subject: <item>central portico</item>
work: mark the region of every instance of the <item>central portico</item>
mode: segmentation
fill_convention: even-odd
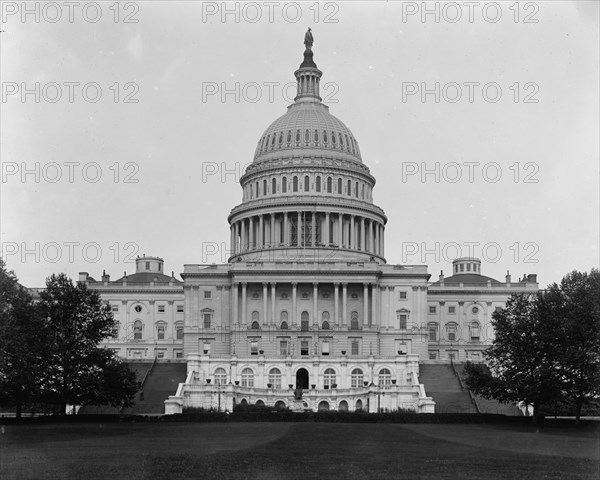
[[[188,377],[166,404],[167,413],[181,412],[186,406],[230,410],[237,404],[257,404],[298,409],[369,410],[405,408],[420,412],[432,412],[434,404],[418,382],[418,361],[427,357],[427,270],[425,266],[387,265],[384,254],[385,213],[373,203],[374,178],[362,160],[357,140],[345,124],[331,114],[318,93],[322,73],[313,61],[312,35],[299,69],[295,72],[298,94],[286,113],[272,123],[259,139],[253,161],[240,180],[243,201],[229,215],[232,254],[227,265],[185,265],[183,274],[185,299],[184,352],[188,362]]]

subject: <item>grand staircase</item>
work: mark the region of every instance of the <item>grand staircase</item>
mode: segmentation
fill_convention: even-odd
[[[523,415],[520,409],[515,404],[507,404],[501,403],[496,400],[488,400],[478,395],[475,395],[476,400],[480,413],[485,414],[501,414],[509,416],[521,416]],[[465,382],[465,375],[464,368],[465,364],[455,364],[456,369],[464,384]]]
[[[435,413],[477,413],[476,408],[471,399],[468,390],[463,390],[458,378],[455,374],[451,364],[421,364],[419,367],[420,371],[419,380],[424,386],[427,396],[431,396],[436,403],[435,408]]]
[[[85,406],[80,409],[78,414],[82,415],[91,414],[137,414],[141,415],[150,414],[164,414],[164,401],[171,395],[175,394],[179,383],[183,383],[186,377],[187,363],[166,363],[161,362],[151,363],[135,363],[131,362],[129,366],[131,370],[135,371],[139,382],[144,381],[143,389],[135,395],[135,406],[123,409],[107,406]]]

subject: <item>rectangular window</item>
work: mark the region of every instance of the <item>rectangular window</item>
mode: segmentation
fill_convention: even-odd
[[[329,341],[323,341],[322,346],[322,355],[328,356],[330,353],[330,345]]]
[[[165,357],[165,351],[163,350],[158,350],[156,353],[156,357],[159,359],[164,359]]]
[[[449,341],[456,341],[456,328],[453,326],[449,326],[447,330],[448,338]]]
[[[258,341],[251,341],[250,346],[250,354],[253,355],[258,355]]]
[[[429,326],[429,341],[437,341],[437,327],[435,326]]]
[[[301,331],[303,331],[304,332],[309,330],[309,321],[307,320],[301,320]]]
[[[403,291],[401,291],[400,290],[399,295],[400,300],[404,300],[407,299],[407,292]]]
[[[176,339],[178,340],[182,340],[183,338],[183,326],[179,325],[177,326],[176,327]]]
[[[437,310],[436,307],[437,306],[429,306],[429,313],[431,314],[435,314]]]
[[[301,349],[300,354],[304,356],[309,355],[309,341],[307,340],[302,340],[301,343]]]
[[[399,328],[402,329],[406,329],[407,327],[407,315],[405,314],[400,314],[399,317]]]
[[[150,270],[150,262],[145,262],[146,268],[146,270]]]
[[[177,313],[184,313],[184,306],[182,305],[177,305]]]
[[[282,340],[279,344],[279,353],[284,356],[288,355],[288,341],[286,340]]]
[[[160,313],[164,313],[165,311],[165,306],[163,305],[158,305],[158,312]]]
[[[119,305],[117,304],[113,304],[112,306],[111,304],[111,308],[112,312],[118,312],[119,310]]]
[[[437,352],[434,351],[430,351],[429,354],[429,359],[431,360],[435,360],[439,357],[438,356]]]
[[[211,299],[211,291],[204,291],[204,299]]]
[[[165,336],[165,326],[161,325],[160,324],[157,328],[157,338],[160,340],[164,340]]]
[[[448,309],[448,313],[451,314],[455,314],[456,312],[456,307],[454,306],[449,306]]]
[[[480,339],[480,329],[479,325],[474,325],[472,326],[471,327],[471,341],[479,341]]]
[[[203,320],[204,328],[211,328],[211,324],[212,316],[210,313],[207,313],[203,314]]]
[[[173,353],[175,353],[175,358],[178,359],[182,359],[183,357],[183,352],[181,350],[177,350]]]
[[[353,355],[359,355],[360,348],[360,344],[359,340],[351,340],[351,342],[350,346],[351,346],[350,350],[350,354]]]

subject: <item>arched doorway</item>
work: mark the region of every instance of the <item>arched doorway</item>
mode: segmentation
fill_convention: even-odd
[[[276,402],[274,406],[276,410],[282,410],[286,409],[286,403],[280,400]]]
[[[360,399],[356,401],[355,408],[356,411],[362,411],[363,409],[363,403]]]
[[[330,407],[328,402],[326,401],[321,401],[318,405],[318,411],[329,411]]]
[[[303,368],[301,368],[297,371],[296,376],[296,388],[299,389],[308,389],[309,387],[309,374],[307,370]]]
[[[342,400],[339,405],[339,411],[347,412],[349,408],[348,405],[347,401],[343,400]]]

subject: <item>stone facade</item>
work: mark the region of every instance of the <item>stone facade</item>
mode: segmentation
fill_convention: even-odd
[[[507,298],[514,293],[535,293],[538,289],[537,279],[535,274],[526,275],[517,282],[512,282],[508,272],[504,283],[481,274],[481,260],[474,258],[460,258],[453,261],[453,275],[447,278],[441,273],[439,280],[429,286],[427,300],[428,360],[432,360],[479,361],[483,359],[482,351],[494,340],[494,330],[491,323],[492,313],[497,309],[504,308]]]
[[[120,326],[114,337],[104,344],[128,359],[158,358],[187,361],[187,378],[165,403],[165,413],[178,413],[189,407],[228,410],[239,404],[259,404],[303,410],[364,410],[369,411],[407,409],[419,412],[434,412],[434,403],[419,382],[419,362],[454,359],[481,359],[481,351],[494,338],[489,325],[492,309],[503,306],[510,293],[537,290],[535,275],[516,283],[502,283],[481,275],[481,262],[475,258],[455,260],[452,277],[430,284],[426,265],[387,265],[385,257],[385,212],[372,202],[375,180],[364,163],[354,134],[322,104],[318,89],[322,73],[315,64],[309,47],[296,74],[298,94],[286,113],[270,125],[259,139],[253,162],[241,178],[242,202],[229,214],[231,256],[227,264],[185,264],[181,281],[163,274],[163,260],[156,257],[137,258],[136,273],[111,282],[106,274],[99,283],[83,272],[79,279],[98,291],[112,306]]]
[[[106,302],[110,304],[117,324],[112,337],[103,342],[103,347],[108,348],[127,360],[137,360],[169,359],[184,361],[183,342],[184,314],[184,301],[183,282],[163,273],[163,259],[156,257],[138,257],[136,261],[136,274],[126,275],[112,282],[109,275],[103,273],[101,281],[97,281],[85,272],[79,273],[79,281],[86,283],[88,287],[98,291]]]

